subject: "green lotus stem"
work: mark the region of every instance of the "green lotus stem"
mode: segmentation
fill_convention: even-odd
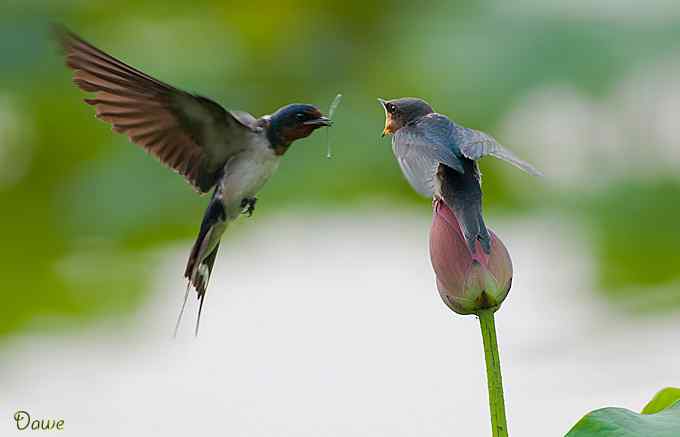
[[[508,437],[508,432],[505,409],[499,353],[497,344],[494,314],[494,309],[485,309],[475,312],[479,318],[483,340],[486,365],[489,403],[493,437]]]

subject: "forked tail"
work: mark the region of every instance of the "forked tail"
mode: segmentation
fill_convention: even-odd
[[[208,284],[219,247],[220,239],[226,227],[226,216],[220,193],[216,190],[209,204],[202,221],[198,236],[191,251],[184,274],[188,281],[183,303],[177,321],[175,329],[175,338],[178,331],[191,287],[195,288],[199,301],[199,307],[195,330],[195,334],[197,337],[199,328],[202,309]]]

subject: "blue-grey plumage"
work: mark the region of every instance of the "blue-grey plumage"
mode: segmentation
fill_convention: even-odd
[[[228,110],[210,99],[180,90],[148,75],[103,52],[64,28],[56,28],[57,36],[66,55],[67,65],[75,71],[74,82],[83,90],[96,93],[95,99],[86,99],[87,103],[95,106],[97,117],[111,124],[115,132],[123,133],[167,166],[179,173],[202,194],[214,190],[185,270],[185,275],[189,283],[187,290],[193,285],[200,301],[197,329],[207,285],[215,260],[221,237],[228,225],[240,215],[245,207],[252,213],[256,194],[278,168],[280,159],[294,141],[309,136],[314,130],[332,124],[315,106],[307,104],[293,104],[282,107],[274,113],[257,118],[248,113]]]
[[[450,120],[446,116],[435,112],[426,101],[416,98],[402,98],[387,101],[378,99],[385,111],[386,121],[383,135],[391,134],[394,154],[407,180],[414,189],[423,196],[440,198],[451,208],[460,223],[470,250],[474,253],[478,241],[487,254],[490,250],[490,238],[482,217],[482,202],[481,179],[476,161],[486,155],[493,156],[506,161],[532,175],[542,175],[537,169],[517,157],[488,134],[458,125]]]

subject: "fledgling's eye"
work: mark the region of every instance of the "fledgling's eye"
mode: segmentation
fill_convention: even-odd
[[[392,104],[390,103],[386,105],[386,108],[389,113],[394,113],[396,111],[396,107]]]
[[[295,116],[297,121],[304,121],[305,119],[306,118],[304,113],[297,113]]]

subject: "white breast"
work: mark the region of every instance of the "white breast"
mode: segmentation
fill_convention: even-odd
[[[229,217],[233,219],[240,213],[242,199],[249,197],[254,197],[276,170],[281,158],[275,154],[264,137],[259,137],[248,149],[231,158],[225,166],[225,176],[222,180],[223,201]]]

